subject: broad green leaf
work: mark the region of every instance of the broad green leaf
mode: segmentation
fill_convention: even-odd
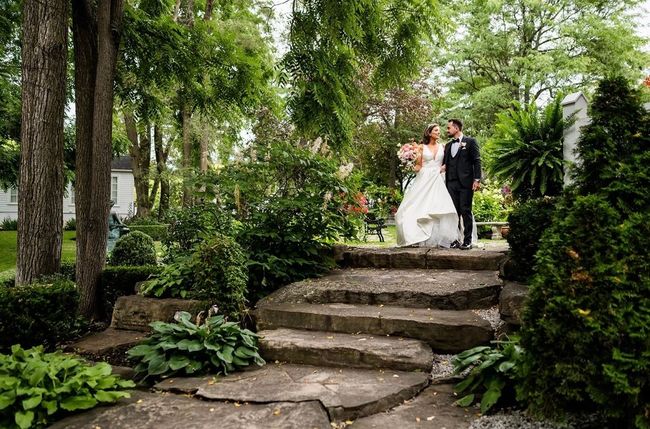
[[[502,393],[501,389],[488,389],[483,396],[481,400],[481,413],[485,413],[487,411],[496,404]]]
[[[51,415],[55,413],[58,409],[57,402],[56,400],[50,400],[48,401],[43,401],[41,402],[41,406],[47,411],[47,415]]]
[[[147,366],[147,371],[149,375],[157,375],[165,373],[169,367],[168,363],[163,355],[157,355],[149,361],[148,368]]]
[[[22,400],[22,405],[24,410],[28,410],[32,409],[36,407],[40,404],[42,400],[42,396],[41,395],[37,395],[27,399]]]
[[[114,391],[108,391],[100,390],[94,394],[95,399],[101,402],[107,402],[111,403],[121,398],[127,398],[131,396],[128,392]]]
[[[201,362],[197,361],[191,361],[184,369],[187,374],[192,374],[202,369],[203,365]]]
[[[2,410],[15,403],[15,394],[12,390],[8,392],[2,392],[2,394],[0,394],[0,410]]]
[[[20,429],[26,429],[31,428],[34,417],[34,412],[30,411],[17,411],[14,418],[16,423]]]
[[[61,408],[68,411],[71,411],[87,409],[94,407],[98,401],[91,396],[74,396],[62,400],[60,403]]]
[[[169,368],[175,371],[180,369],[183,368],[191,363],[191,360],[185,356],[179,355],[173,355],[169,361]]]
[[[516,363],[511,361],[507,361],[503,362],[499,365],[498,370],[501,372],[506,372],[511,369],[516,365]]]
[[[461,407],[467,407],[471,405],[473,403],[475,396],[474,394],[469,394],[456,401],[455,404]]]
[[[177,345],[178,349],[183,350],[187,350],[191,352],[195,352],[203,349],[204,348],[203,344],[199,341],[197,340],[193,340],[185,339],[180,341]]]
[[[144,356],[151,352],[153,348],[149,345],[145,344],[140,344],[130,349],[127,353],[129,357],[137,357]]]

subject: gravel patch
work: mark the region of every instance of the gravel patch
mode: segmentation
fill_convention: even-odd
[[[472,310],[475,314],[489,322],[491,326],[496,333],[501,331],[505,323],[501,318],[498,306],[494,306],[488,309],[478,309]]]
[[[518,409],[504,409],[495,414],[482,416],[472,422],[470,429],[509,429],[513,428],[528,429],[602,429],[610,427],[598,414],[576,413],[567,414],[565,421],[561,422],[535,418],[525,411]]]
[[[431,377],[433,380],[447,378],[453,376],[453,366],[451,362],[452,358],[456,355],[450,354],[444,354],[438,355],[434,354],[433,366],[431,373]]]
[[[482,416],[471,423],[470,429],[510,429],[514,428],[523,429],[574,429],[585,426],[578,424],[553,422],[546,420],[539,420],[535,419],[523,411],[512,410],[503,411],[493,415]]]

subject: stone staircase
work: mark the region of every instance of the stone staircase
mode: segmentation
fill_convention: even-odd
[[[495,337],[491,324],[472,310],[489,308],[497,304],[502,283],[498,276],[499,265],[505,256],[502,252],[474,250],[467,252],[452,250],[414,249],[370,249],[350,248],[339,251],[338,258],[344,267],[322,278],[307,280],[289,285],[261,300],[256,309],[257,326],[262,336],[261,347],[264,358],[295,363],[314,363],[319,356],[323,358],[320,364],[366,368],[370,366],[391,369],[431,369],[431,351],[441,353],[456,353],[475,346],[485,344]]]
[[[342,268],[318,279],[311,279],[288,285],[258,302],[255,312],[262,356],[269,362],[265,367],[223,377],[172,378],[155,385],[158,390],[190,394],[209,400],[261,403],[320,401],[332,422],[356,419],[355,426],[369,419],[366,427],[381,427],[382,417],[392,421],[420,412],[432,412],[430,405],[440,390],[439,401],[450,419],[465,427],[469,418],[466,410],[450,406],[454,399],[449,387],[428,386],[430,373],[436,353],[456,353],[475,346],[489,343],[495,336],[490,322],[480,317],[477,310],[490,308],[497,304],[502,283],[498,276],[498,268],[505,256],[504,252],[484,250],[374,249],[339,249],[337,257]],[[429,399],[417,402],[421,408],[401,407],[420,393]]]
[[[157,391],[187,394],[207,401],[210,412],[219,412],[220,418],[247,419],[243,406],[255,410],[260,426],[233,423],[232,427],[296,428],[317,427],[346,427],[345,421],[354,420],[354,427],[466,427],[475,415],[451,405],[454,400],[450,384],[430,385],[430,373],[439,353],[454,353],[489,342],[494,336],[493,328],[479,313],[498,304],[502,283],[498,276],[499,267],[505,257],[504,249],[471,251],[419,249],[338,248],[336,255],[340,268],[321,278],[302,281],[286,286],[258,302],[254,313],[260,338],[260,350],[268,365],[225,376],[177,377],[163,380],[154,387]],[[133,304],[143,312],[133,315],[126,311],[113,316],[113,328],[136,329],[152,316],[145,316],[145,298],[123,297],[119,305]],[[96,412],[91,423],[98,424],[120,415],[118,411]],[[150,394],[142,399],[154,409],[161,407],[161,397]],[[106,346],[108,336],[86,339],[88,345]],[[116,427],[139,427],[136,421]],[[178,401],[187,400],[183,395],[170,395],[162,398],[178,397]],[[236,407],[229,412],[223,406],[231,402]],[[126,411],[138,405],[131,402],[123,406]],[[132,336],[139,337],[143,332],[130,331]],[[287,413],[292,414],[291,425],[286,419]],[[61,427],[87,427],[80,424]],[[88,425],[91,419],[79,420]]]

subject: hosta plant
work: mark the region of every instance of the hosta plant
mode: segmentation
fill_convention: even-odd
[[[124,389],[134,387],[134,383],[110,374],[112,370],[109,364],[103,363],[93,365],[60,353],[44,353],[42,345],[26,350],[15,344],[11,349],[11,355],[0,354],[0,428],[35,428],[42,427],[55,420],[63,413],[92,408],[100,403],[110,403],[122,398],[131,396]]]
[[[460,374],[471,368],[465,379],[457,384],[454,389],[457,394],[466,394],[456,401],[457,405],[465,407],[470,405],[480,398],[481,413],[485,413],[501,401],[506,402],[513,399],[522,376],[521,366],[523,354],[523,350],[520,346],[518,340],[510,340],[508,341],[496,341],[496,347],[480,346],[467,350],[457,355],[452,361],[455,373]]]
[[[176,323],[155,322],[151,324],[154,333],[138,345],[128,351],[128,356],[137,363],[135,370],[139,378],[158,378],[176,375],[189,375],[203,373],[225,374],[253,364],[264,365],[265,361],[260,357],[257,344],[258,336],[249,330],[241,328],[237,323],[227,321],[223,315],[214,315],[211,309],[206,319],[202,321],[202,314],[197,315],[196,324],[191,321],[191,315],[186,312],[179,312],[174,316]]]

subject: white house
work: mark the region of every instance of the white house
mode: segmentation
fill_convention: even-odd
[[[116,213],[122,218],[132,216],[135,211],[134,181],[131,164],[131,157],[127,156],[123,156],[113,159],[111,166],[111,200],[115,202],[112,211]],[[13,219],[17,219],[18,201],[18,194],[19,190],[11,189],[4,191],[0,188],[0,220],[7,218]],[[63,202],[63,216],[64,222],[75,217],[74,191],[71,184],[69,184]]]

